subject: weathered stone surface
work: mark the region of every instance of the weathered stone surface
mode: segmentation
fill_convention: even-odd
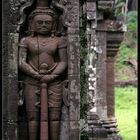
[[[60,140],[70,140],[69,130],[69,126],[70,122],[68,121],[61,121],[61,127],[60,136]]]
[[[18,132],[17,134],[18,131],[17,126],[17,122],[8,121],[7,124],[7,140],[10,140],[8,139],[13,140],[18,140]]]
[[[107,94],[106,96],[106,39],[105,41],[106,37],[106,33],[104,32],[97,31],[99,32],[97,32],[98,48],[99,46],[102,50],[102,54],[100,54],[98,55],[97,68],[97,90],[96,88],[97,92],[96,101],[98,103],[96,103],[98,107],[97,106],[97,111],[100,118],[102,119],[107,117],[107,113],[106,98]]]
[[[79,1],[77,0],[71,0],[71,8],[69,11],[70,22],[70,26],[68,28],[68,38],[69,42],[68,49],[68,71],[69,89],[69,97],[70,101],[69,112],[69,119],[70,123],[69,130],[69,139],[72,140],[79,140],[80,138],[80,127],[79,123],[80,117],[80,75],[80,61],[79,44],[79,34],[74,34],[78,32],[79,32]]]
[[[114,102],[114,62],[112,61],[107,60],[107,92],[108,96],[107,94],[107,100],[108,112],[108,116],[114,116],[115,115],[114,112],[115,105]]]
[[[9,116],[8,114],[8,119],[16,121],[17,119],[17,111],[18,103],[17,105],[18,101],[18,85],[17,76],[18,78],[17,73],[18,73],[17,66],[17,61],[18,55],[17,57],[18,47],[17,49],[18,38],[17,34],[11,34],[9,35],[8,46],[8,58],[7,56],[8,60],[8,84],[9,82],[7,89],[8,87],[7,99],[8,103],[7,101]]]
[[[69,121],[69,107],[68,107],[63,104],[61,112],[61,121]]]
[[[70,103],[69,110],[69,118],[71,122],[71,120],[74,121],[74,120],[77,121],[75,120],[79,121],[80,119],[80,86],[79,81],[80,83],[79,78],[79,76],[76,76],[72,75],[74,76],[69,76],[69,80],[71,81],[69,84],[70,95],[69,96]]]
[[[114,2],[113,0],[98,0],[98,8],[99,10],[110,11],[112,10]]]
[[[69,16],[70,23],[70,27],[79,28],[79,1],[77,0],[70,0],[70,5],[68,10],[69,10],[68,16]]]
[[[17,12],[15,8],[16,8],[15,3],[14,1],[4,0],[2,2],[2,17],[3,31],[2,35],[3,39],[2,56],[2,61],[3,74],[2,72],[3,80],[3,96],[2,94],[3,108],[3,138],[4,140],[11,139],[16,140],[17,138],[17,100],[18,95],[17,90],[17,69],[16,65],[17,59],[17,55],[15,45],[17,42],[17,38],[15,32],[16,18],[12,18],[15,16],[16,16],[16,12]],[[14,55],[14,51],[16,51],[15,53]]]
[[[18,140],[24,140],[28,139],[28,128],[27,130],[28,127],[27,122],[22,120],[18,121]],[[21,130],[22,130],[22,131],[21,132]]]
[[[70,139],[75,140],[79,140],[80,138],[80,132],[79,127],[80,125],[78,121],[70,121],[70,129],[69,136],[70,134]]]
[[[75,75],[79,74],[80,64],[79,59],[80,61],[79,46],[79,39],[78,35],[75,34],[67,36],[69,37],[69,41],[68,52],[68,75]]]

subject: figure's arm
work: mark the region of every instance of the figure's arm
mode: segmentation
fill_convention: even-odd
[[[43,82],[46,81],[44,82],[49,82],[53,80],[62,74],[66,69],[68,64],[67,59],[67,42],[64,41],[66,40],[61,40],[60,45],[59,43],[58,49],[59,61],[56,67],[52,73],[50,74],[52,75],[45,75],[42,79],[41,81]]]
[[[57,65],[57,66],[51,74],[52,75],[58,75],[58,76],[62,74],[67,67],[67,48],[65,47],[61,48],[60,47],[58,51],[59,53],[60,60]]]
[[[26,38],[22,38],[24,39],[21,39],[19,46],[19,69],[21,69],[21,71],[22,71],[28,75],[34,78],[39,79],[42,77],[42,76],[37,73],[39,72],[37,72],[26,62],[27,58],[27,47]]]

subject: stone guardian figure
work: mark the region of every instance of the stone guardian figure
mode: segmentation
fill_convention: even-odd
[[[60,122],[61,113],[62,97],[63,76],[67,67],[67,42],[65,37],[58,37],[55,35],[55,31],[57,24],[55,11],[48,7],[48,1],[42,0],[38,0],[36,8],[30,14],[28,18],[28,24],[31,35],[21,38],[19,45],[19,68],[26,76],[23,81],[24,85],[23,92],[25,99],[26,110],[28,123],[28,134],[29,140],[59,140]]]

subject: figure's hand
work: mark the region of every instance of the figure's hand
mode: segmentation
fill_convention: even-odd
[[[56,75],[46,75],[41,78],[41,82],[49,83],[50,82],[56,78]]]
[[[34,78],[39,79],[37,80],[41,80],[41,78],[45,75],[38,74],[38,72],[35,76],[34,74]]]
[[[52,78],[51,75],[46,75],[42,77],[40,81],[44,83],[45,81],[45,83],[49,83],[50,82]]]

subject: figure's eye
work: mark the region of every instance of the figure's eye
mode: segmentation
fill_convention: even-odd
[[[51,24],[51,21],[46,21],[47,24]]]
[[[50,21],[46,21],[38,20],[37,23],[39,25],[51,25],[52,22]]]
[[[37,25],[38,23],[39,25],[43,23],[43,21],[37,21]]]
[[[51,21],[44,21],[45,24],[48,25],[52,23]]]

